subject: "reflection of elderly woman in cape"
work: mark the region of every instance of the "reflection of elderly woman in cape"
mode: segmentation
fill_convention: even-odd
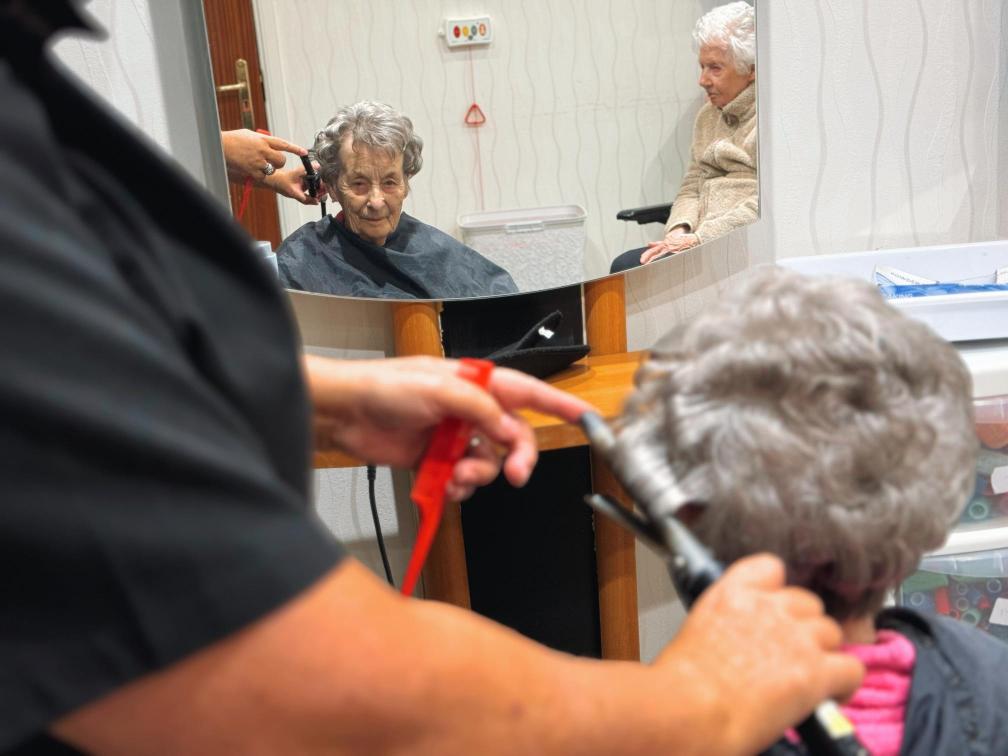
[[[665,228],[665,237],[643,249],[632,250],[617,257],[612,264],[613,272],[630,268],[686,249],[719,236],[756,219],[758,186],[756,170],[755,23],[753,7],[740,1],[714,8],[698,20],[692,35],[699,48],[700,84],[707,93],[707,101],[698,113],[694,126],[690,165],[682,181]]]
[[[507,272],[450,236],[402,212],[402,205],[409,191],[409,179],[421,169],[422,140],[414,134],[411,120],[382,103],[363,102],[341,109],[317,137],[313,152],[319,163],[319,172],[333,199],[341,205],[341,213],[301,227],[284,241],[277,251],[280,279],[286,287],[321,293],[367,297],[406,298],[451,298],[513,293],[518,289]]]

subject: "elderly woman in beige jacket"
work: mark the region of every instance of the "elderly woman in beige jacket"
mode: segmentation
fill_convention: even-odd
[[[700,84],[708,98],[699,112],[694,125],[690,164],[673,204],[663,239],[652,243],[642,250],[633,250],[614,260],[613,270],[621,270],[687,249],[757,219],[757,209],[755,61],[755,22],[753,9],[748,3],[739,1],[716,7],[699,19],[692,35],[699,48]]]

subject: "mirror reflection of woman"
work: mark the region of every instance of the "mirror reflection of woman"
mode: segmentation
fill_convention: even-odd
[[[409,192],[409,180],[422,168],[422,141],[414,132],[411,120],[385,104],[366,101],[342,108],[317,136],[313,151],[320,175],[332,199],[340,204],[340,213],[303,226],[286,239],[277,250],[279,274],[285,287],[320,293],[363,297],[440,299],[516,293],[517,287],[506,271],[447,234],[404,213],[403,204]]]
[[[694,125],[690,165],[682,181],[666,224],[664,238],[641,249],[630,250],[613,260],[612,271],[625,270],[690,248],[756,220],[758,212],[757,151],[757,117],[755,87],[755,64],[756,46],[754,9],[742,0],[714,8],[698,20],[692,35],[699,49],[700,85],[706,92],[707,101],[699,112]]]

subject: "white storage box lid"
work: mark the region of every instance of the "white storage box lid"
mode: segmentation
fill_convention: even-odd
[[[517,209],[486,211],[461,215],[458,219],[463,241],[482,255],[508,271],[520,291],[532,291],[580,283],[584,278],[584,258],[586,242],[586,210],[578,204]]]
[[[874,270],[877,265],[888,266],[942,282],[975,283],[993,283],[995,270],[1008,266],[1008,241],[1000,241],[921,247],[779,259],[776,264],[810,275],[842,275],[860,278],[874,282]],[[925,322],[948,341],[966,341],[986,339],[1008,338],[1008,292],[995,291],[894,299],[889,302],[910,316]]]
[[[575,223],[583,223],[586,218],[586,210],[578,205],[552,206],[476,212],[460,215],[457,220],[458,225],[463,231],[490,229],[514,233],[542,230],[551,225]]]

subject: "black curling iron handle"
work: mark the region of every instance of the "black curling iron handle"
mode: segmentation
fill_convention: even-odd
[[[869,756],[868,752],[858,741],[850,724],[833,701],[826,701],[795,728],[810,756]],[[687,608],[692,605],[699,596],[718,579],[723,571],[719,562],[712,559],[690,565],[681,555],[675,555],[669,565],[669,571],[676,591]],[[779,753],[780,749],[772,748],[764,754]],[[793,752],[789,747],[784,752]]]

